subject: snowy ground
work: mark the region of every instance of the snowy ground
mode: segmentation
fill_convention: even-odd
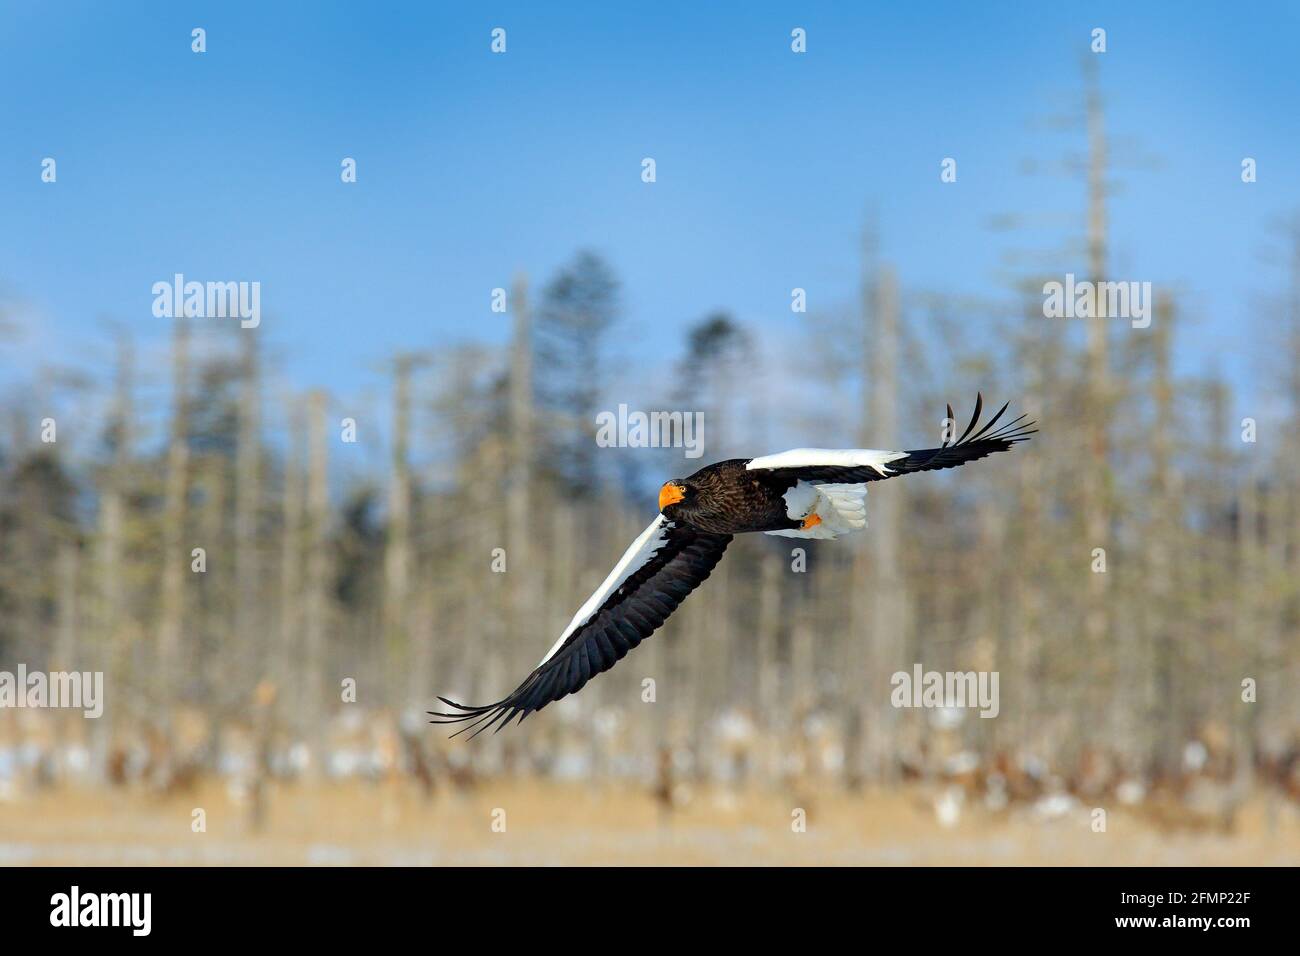
[[[1295,865],[1300,862],[1300,820],[1294,812],[1267,813],[1262,799],[1245,806],[1232,835],[1159,830],[1119,809],[1109,814],[1105,833],[1093,832],[1088,808],[1074,808],[1051,820],[1039,820],[1027,811],[994,817],[985,813],[940,814],[922,791],[867,795],[828,794],[799,807],[779,794],[697,793],[667,821],[646,789],[491,780],[466,793],[444,792],[423,800],[409,781],[393,783],[278,787],[268,796],[263,829],[254,832],[247,800],[215,784],[164,798],[127,790],[61,790],[14,797],[0,804],[0,865],[100,864],[525,865],[586,864],[856,864],[917,865],[1044,864]],[[204,810],[206,833],[192,830],[195,809]],[[807,830],[795,832],[802,808]]]

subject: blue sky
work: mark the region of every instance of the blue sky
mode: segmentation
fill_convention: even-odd
[[[0,4],[0,284],[20,336],[0,346],[4,364],[64,363],[104,369],[104,317],[128,324],[143,343],[166,341],[166,322],[151,316],[151,283],[172,276],[262,282],[263,330],[289,382],[354,392],[375,386],[381,361],[394,350],[464,341],[503,342],[509,321],[489,311],[489,292],[522,268],[540,282],[582,246],[604,253],[623,280],[628,338],[675,355],[687,324],[719,306],[761,329],[789,323],[790,288],[806,287],[812,310],[851,302],[858,279],[858,237],[866,207],[876,209],[882,256],[897,265],[905,289],[992,297],[1005,294],[1003,257],[1012,251],[1050,247],[1080,233],[1084,196],[1075,178],[1024,175],[1021,164],[1080,152],[1082,136],[1033,126],[1078,99],[1091,28],[1105,27],[1109,45],[1099,64],[1117,151],[1156,158],[1158,167],[1116,172],[1123,191],[1112,199],[1113,277],[1176,284],[1190,305],[1177,359],[1184,370],[1224,369],[1249,401],[1259,387],[1265,298],[1282,290],[1286,273],[1261,255],[1282,245],[1275,222],[1300,207],[1300,70],[1294,68],[1300,6],[1195,3],[793,4],[522,4],[5,3]],[[1050,225],[1014,235],[990,229],[991,218],[1011,212],[1043,217]],[[1258,159],[1259,183],[1240,183],[1241,157]],[[358,160],[358,184],[340,183],[342,157]],[[790,29],[807,29],[808,53],[790,53]],[[957,158],[958,183],[939,182],[939,162]],[[507,29],[508,53],[489,52],[492,28]],[[40,182],[40,161],[57,158],[58,183]],[[191,53],[190,30],[206,28],[208,52]],[[655,157],[659,181],[641,183],[640,161]],[[1061,255],[1055,271],[1081,270],[1081,261]]]

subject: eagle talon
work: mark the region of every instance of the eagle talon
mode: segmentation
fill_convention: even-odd
[[[805,517],[801,524],[801,530],[807,531],[823,522],[819,515],[814,513]]]

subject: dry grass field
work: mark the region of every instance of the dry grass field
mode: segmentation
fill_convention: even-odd
[[[248,801],[223,786],[203,784],[186,794],[163,798],[127,789],[63,789],[13,798],[0,804],[0,864],[11,865],[666,865],[1294,865],[1300,862],[1300,819],[1293,809],[1256,798],[1241,808],[1233,833],[1197,832],[1158,826],[1121,809],[1110,813],[1105,833],[1092,832],[1087,809],[1076,809],[1050,821],[1035,819],[1028,809],[1000,815],[968,813],[946,826],[939,824],[926,792],[916,789],[892,793],[828,794],[806,802],[807,832],[792,830],[794,803],[778,794],[735,794],[722,790],[698,792],[667,820],[646,789],[523,781],[488,782],[471,791],[422,798],[408,781],[314,787],[281,784],[268,793],[261,829],[254,829]],[[191,831],[193,809],[205,810],[207,832]],[[505,810],[505,832],[493,830],[494,810]]]

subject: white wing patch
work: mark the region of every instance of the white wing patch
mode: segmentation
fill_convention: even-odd
[[[784,494],[788,517],[800,520],[814,513],[821,519],[820,523],[807,530],[778,530],[765,532],[772,535],[799,538],[833,539],[850,532],[863,529],[867,526],[865,503],[867,483],[843,484],[816,484],[800,481]]]
[[[665,542],[668,520],[661,513],[650,526],[638,536],[599,588],[579,609],[564,632],[538,665],[545,664],[563,645],[567,638],[590,620],[605,602],[617,589],[650,560]]]
[[[835,467],[872,467],[883,476],[888,474],[887,463],[907,456],[906,452],[869,449],[837,449],[799,448],[753,459],[746,466],[746,470],[820,466]]]

